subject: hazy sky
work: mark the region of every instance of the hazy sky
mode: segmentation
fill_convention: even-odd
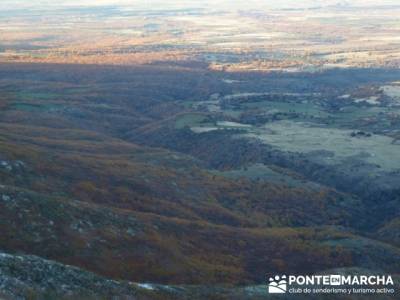
[[[153,0],[33,0],[2,0],[0,3],[0,8],[5,9],[11,9],[21,7],[38,7],[42,8],[48,6],[48,7],[61,6],[91,6],[114,5],[123,5],[135,7],[164,8],[172,8],[180,7],[184,8],[191,7],[199,7],[204,6],[211,7],[216,6],[220,8],[223,7],[227,9],[240,7],[241,8],[274,7],[291,7],[295,8],[304,7],[322,6],[338,4],[343,4],[359,6],[372,5],[372,6],[383,5],[400,5],[399,0],[278,0],[212,0]]]

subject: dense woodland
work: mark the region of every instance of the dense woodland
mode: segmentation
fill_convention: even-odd
[[[300,92],[304,91],[338,95],[351,85],[385,82],[399,76],[398,71],[376,70],[337,70],[318,74],[246,73],[231,74],[232,78],[241,82],[234,86],[222,82],[223,72],[211,72],[201,64],[191,63],[181,65],[160,65],[133,67],[119,67],[7,64],[0,67],[0,228],[0,249],[12,253],[29,253],[83,268],[111,278],[143,282],[179,284],[263,284],[266,274],[283,273],[311,273],[339,267],[379,268],[387,272],[399,272],[400,238],[391,233],[400,227],[395,211],[386,211],[398,207],[399,191],[375,191],[381,208],[375,216],[368,207],[373,200],[343,184],[332,184],[333,171],[325,170],[325,178],[303,157],[294,154],[282,153],[255,142],[234,138],[235,130],[195,134],[188,127],[176,128],[176,118],[192,110],[187,104],[208,99],[213,93],[228,94],[236,91],[261,90]],[[216,172],[239,168],[255,162],[263,162],[301,179],[321,180],[318,190],[305,186],[294,187],[261,179],[227,178]]]

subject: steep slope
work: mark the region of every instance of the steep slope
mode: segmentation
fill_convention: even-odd
[[[283,273],[314,273],[337,267],[365,267],[398,274],[400,257],[397,238],[392,231],[397,229],[397,221],[389,222],[378,215],[373,218],[384,224],[372,232],[369,222],[372,215],[361,196],[343,192],[331,186],[317,183],[316,178],[307,178],[305,171],[311,170],[310,163],[293,153],[286,154],[286,158],[268,146],[234,137],[239,131],[230,129],[196,135],[184,122],[178,126],[176,121],[187,114],[193,114],[188,107],[191,103],[207,99],[216,91],[231,93],[233,88],[226,84],[218,84],[221,74],[208,71],[151,67],[132,69],[108,67],[54,66],[8,66],[0,71],[5,76],[0,82],[2,94],[0,105],[0,250],[13,254],[31,254],[81,268],[112,279],[163,284],[200,284],[191,291],[200,295],[208,295],[203,286],[210,284],[247,285],[264,284],[266,274]],[[251,165],[260,161],[271,165],[273,178],[246,175],[252,172]],[[263,86],[271,75],[241,74],[244,78],[256,80],[243,84],[245,88]],[[280,75],[267,85],[271,89],[276,83],[282,90],[296,79]],[[301,88],[309,78],[300,77],[297,88]],[[47,282],[30,283],[35,290]],[[221,293],[228,297],[233,293],[222,288]],[[219,114],[205,114],[213,121]],[[21,265],[19,271],[33,266]],[[243,287],[238,294],[249,292]]]
[[[289,229],[284,226],[348,225],[348,208],[342,204],[358,200],[328,189],[322,190],[320,194],[304,189],[294,189],[266,183],[254,183],[244,180],[238,182],[211,174],[190,158],[163,150],[152,150],[98,135],[93,142],[85,132],[79,132],[79,138],[65,131],[55,139],[57,130],[38,128],[12,127],[3,123],[1,134],[2,166],[0,174],[2,179],[1,202],[2,225],[5,233],[0,240],[1,247],[10,251],[23,251],[81,266],[107,276],[132,280],[177,283],[230,282],[249,282],[262,280],[265,270],[304,269],[306,265],[296,262],[298,255],[308,257],[316,263],[309,271],[336,265],[352,265],[351,253],[336,246],[322,246],[324,233],[331,232],[341,238],[347,237],[347,233],[325,228],[318,229],[308,228]],[[291,257],[290,261],[282,264],[283,257]],[[212,261],[205,253],[214,253]],[[288,234],[292,240],[281,239]]]

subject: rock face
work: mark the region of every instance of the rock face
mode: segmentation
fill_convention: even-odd
[[[210,286],[202,285],[166,285],[110,280],[78,268],[62,264],[31,255],[16,255],[0,252],[0,300],[11,300],[65,300],[75,299],[94,300],[173,300],[219,300],[223,299],[240,300],[282,299],[287,300],[293,299],[293,294],[288,294],[275,296],[268,294],[267,285],[253,285],[238,287],[219,285]],[[360,275],[376,275],[375,271],[357,268],[330,269],[320,274]],[[349,298],[343,298],[343,295],[325,295],[327,300],[356,299],[365,299],[365,295],[354,295]],[[319,294],[302,295],[298,294],[295,299],[304,300],[316,300],[321,299]],[[373,299],[386,300],[394,299],[391,294],[375,295]],[[395,283],[394,288],[398,290],[399,275],[392,277]]]
[[[0,253],[0,298],[11,299],[67,299],[75,297],[93,299],[110,299],[117,296],[123,299],[138,299],[138,294],[140,294],[135,286],[128,283],[109,280],[78,268],[61,264],[56,262],[29,255],[15,255]]]

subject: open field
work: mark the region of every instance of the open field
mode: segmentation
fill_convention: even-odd
[[[400,62],[399,41],[400,25],[398,4],[387,1],[379,5],[366,1],[345,5],[338,5],[334,2],[324,4],[303,1],[297,8],[291,3],[282,3],[278,5],[254,3],[254,7],[231,3],[227,7],[223,0],[216,3],[198,3],[189,1],[184,5],[173,1],[160,4],[158,9],[141,1],[114,1],[108,5],[104,3],[70,4],[39,5],[33,8],[23,0],[19,6],[5,6],[0,15],[0,62],[37,62],[134,65],[163,61],[179,61],[196,60],[210,63],[211,68],[230,71],[257,70],[315,71],[335,67],[398,67]],[[58,23],[61,17],[64,23]]]

